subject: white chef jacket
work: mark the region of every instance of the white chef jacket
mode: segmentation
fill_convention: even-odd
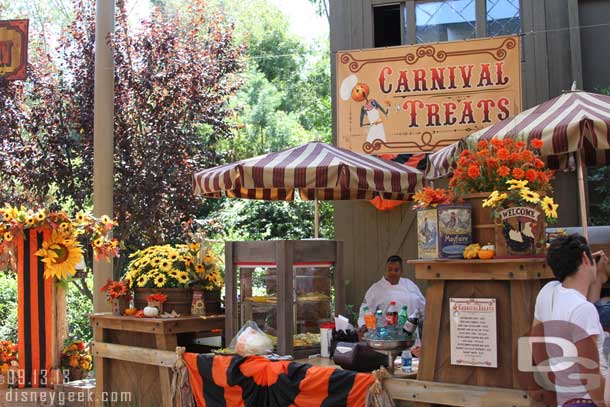
[[[366,304],[373,314],[378,308],[384,311],[391,301],[395,301],[399,312],[404,305],[407,305],[408,314],[411,315],[418,310],[423,318],[425,307],[425,298],[416,284],[407,278],[400,278],[399,284],[393,285],[383,277],[369,288],[366,293],[364,299]],[[363,303],[360,308],[358,322],[358,326],[364,326],[364,320]]]

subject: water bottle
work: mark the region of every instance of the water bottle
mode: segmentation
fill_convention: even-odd
[[[406,323],[408,316],[408,310],[406,305],[405,305],[403,306],[402,306],[398,319],[397,326],[400,328],[404,327],[405,322]]]
[[[386,321],[382,310],[378,309],[376,313],[376,333],[379,338],[384,338],[387,336]]]
[[[401,357],[402,361],[402,365],[401,370],[406,373],[411,373],[412,371],[412,355],[410,351],[411,350],[404,350],[402,353]]]

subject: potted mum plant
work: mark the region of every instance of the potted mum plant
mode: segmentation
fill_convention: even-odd
[[[545,196],[551,196],[552,190],[550,183],[554,174],[539,157],[543,142],[536,138],[526,143],[524,140],[503,139],[481,140],[476,145],[462,151],[449,185],[461,199],[472,204],[473,240],[482,244],[491,243],[496,243],[496,223],[490,206],[483,206],[483,201],[487,199],[493,191],[504,192],[508,190],[507,180],[527,181],[529,190]],[[502,253],[499,249],[497,254],[501,257]]]
[[[71,381],[82,380],[92,368],[92,356],[89,349],[85,343],[80,340],[68,342],[62,351],[61,360],[62,368],[69,370],[69,377]]]
[[[17,346],[12,341],[4,340],[0,342],[0,389],[8,389],[10,380],[9,379],[9,370],[14,363],[16,362],[17,358]]]

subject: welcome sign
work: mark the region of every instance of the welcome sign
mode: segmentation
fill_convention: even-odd
[[[8,21],[0,21],[0,79],[9,80],[24,80],[26,77],[29,20],[10,20]]]
[[[455,42],[338,52],[336,57],[338,146],[355,151],[373,153],[412,153],[431,152],[451,144],[467,135],[521,112],[521,87],[520,44],[518,35]]]

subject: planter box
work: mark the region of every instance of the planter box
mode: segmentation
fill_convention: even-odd
[[[192,300],[192,292],[190,288],[161,288],[157,289],[147,288],[135,288],[134,293],[134,304],[137,309],[142,309],[148,305],[147,296],[156,293],[161,293],[167,296],[167,300],[163,305],[163,311],[169,313],[174,311],[182,316],[190,315]]]

